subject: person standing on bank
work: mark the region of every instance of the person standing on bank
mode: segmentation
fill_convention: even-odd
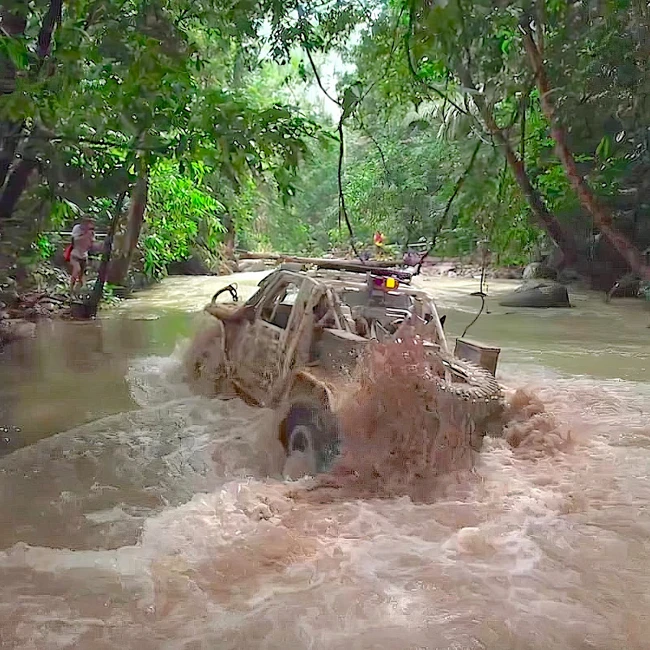
[[[72,242],[70,246],[69,259],[71,267],[71,281],[70,287],[73,292],[77,285],[81,288],[87,266],[89,252],[92,251],[95,245],[95,228],[94,219],[87,217],[73,227],[72,234]]]

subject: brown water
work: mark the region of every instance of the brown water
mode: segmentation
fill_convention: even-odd
[[[280,480],[281,453],[270,432],[270,414],[241,404],[192,396],[179,377],[183,344],[202,319],[196,312],[225,280],[216,278],[172,278],[93,324],[56,323],[43,326],[35,343],[8,349],[0,357],[0,426],[19,428],[16,444],[33,443],[0,459],[0,647],[32,649],[273,649],[424,648],[431,649],[639,649],[648,647],[650,586],[650,410],[648,377],[650,316],[638,302],[604,304],[598,295],[572,295],[576,309],[509,313],[489,299],[488,308],[468,336],[503,346],[501,380],[538,398],[573,445],[513,449],[504,439],[488,439],[471,479],[450,485],[433,504],[415,504],[408,498],[347,500],[320,504],[291,498],[301,485]],[[461,333],[477,309],[476,281],[427,280],[452,333]],[[250,294],[260,274],[237,277],[242,294]],[[549,435],[540,416],[528,423],[539,428],[540,442]],[[491,282],[491,296],[513,284]]]

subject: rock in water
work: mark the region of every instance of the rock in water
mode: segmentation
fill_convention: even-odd
[[[214,275],[199,257],[195,255],[191,255],[188,259],[169,263],[168,270],[169,275]]]
[[[533,262],[524,268],[523,277],[524,280],[544,279],[557,280],[557,272],[553,269],[546,266],[540,262]]]
[[[266,263],[262,260],[244,260],[239,262],[238,267],[239,272],[258,272],[266,270]]]
[[[36,330],[36,324],[20,319],[4,319],[0,321],[0,348],[9,343],[34,337]]]
[[[527,282],[502,298],[499,302],[500,306],[513,307],[546,308],[566,308],[571,307],[568,294],[566,287],[559,283],[548,281],[541,281],[539,282]]]

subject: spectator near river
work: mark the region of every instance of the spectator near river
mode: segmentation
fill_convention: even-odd
[[[79,285],[79,289],[83,284],[83,280],[87,266],[89,252],[96,250],[95,237],[95,224],[93,218],[87,217],[73,227],[72,234],[72,242],[68,248],[67,255],[71,268],[71,276],[70,285],[71,293]]]

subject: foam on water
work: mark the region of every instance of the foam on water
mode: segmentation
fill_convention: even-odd
[[[106,418],[43,441],[0,460],[0,627],[0,647],[41,650],[51,648],[122,649],[385,648],[532,649],[645,648],[650,627],[646,614],[650,598],[648,533],[650,528],[648,385],[567,378],[544,371],[524,377],[508,366],[503,380],[515,389],[509,437],[487,440],[468,481],[448,481],[432,503],[416,503],[409,497],[336,499],[323,504],[296,497],[315,487],[312,479],[290,482],[279,480],[282,452],[271,431],[269,412],[249,408],[238,400],[220,401],[192,395],[181,380],[183,347],[170,358],[150,357],[133,363],[127,376],[133,396],[143,409]]]

